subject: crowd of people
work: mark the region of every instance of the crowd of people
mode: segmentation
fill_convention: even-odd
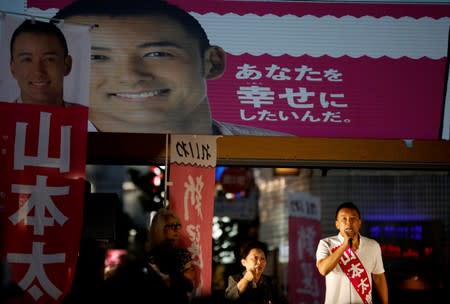
[[[160,298],[169,303],[193,303],[202,300],[191,296],[195,281],[195,270],[190,252],[180,245],[181,220],[176,213],[166,208],[161,208],[152,219],[147,235],[144,258],[140,259],[132,255],[125,255],[115,271],[105,281],[104,297],[112,301],[119,299],[125,301],[138,302],[151,298],[155,301]],[[317,247],[316,262],[319,273],[325,277],[326,288],[325,303],[373,303],[372,295],[372,286],[374,286],[379,303],[388,304],[388,289],[380,246],[377,241],[361,235],[360,230],[362,222],[360,212],[357,206],[351,202],[344,202],[336,208],[335,223],[338,235],[321,238]],[[239,254],[242,271],[229,275],[225,289],[222,297],[214,299],[215,302],[257,304],[288,304],[288,299],[273,282],[271,277],[265,274],[268,254],[267,244],[258,240],[253,239],[241,244]]]
[[[74,288],[62,302],[66,304],[78,303],[87,300],[135,303],[173,303],[180,304],[209,303],[288,304],[288,299],[265,272],[267,261],[268,249],[265,243],[255,239],[244,242],[240,247],[240,262],[243,270],[228,276],[226,288],[221,296],[209,295],[197,297],[192,294],[194,288],[196,272],[190,251],[180,245],[181,222],[177,214],[163,206],[154,216],[149,227],[143,256],[131,251],[121,255],[119,262],[102,277],[101,284],[85,284],[85,288]],[[325,303],[388,303],[388,289],[380,246],[377,241],[361,235],[359,231],[362,223],[359,209],[352,202],[345,202],[336,208],[336,227],[339,234],[321,239],[317,247],[316,262],[319,273],[325,277],[326,286]],[[2,290],[2,295],[16,298],[25,296],[16,285]],[[372,297],[372,285],[376,288],[377,302]]]
[[[201,296],[192,294],[195,285],[196,267],[192,262],[192,256],[188,249],[180,245],[180,237],[181,223],[177,214],[168,208],[161,207],[152,218],[142,255],[131,250],[127,251],[121,250],[119,261],[104,274],[101,284],[91,285],[85,284],[80,288],[73,289],[63,302],[65,304],[79,303],[87,300],[135,303],[173,303],[180,304],[209,303],[213,302],[217,304],[223,303],[288,304],[287,297],[280,292],[270,276],[264,274],[267,263],[268,249],[266,243],[256,240],[245,241],[240,248],[240,262],[243,270],[229,276],[227,288],[222,294],[213,293]]]

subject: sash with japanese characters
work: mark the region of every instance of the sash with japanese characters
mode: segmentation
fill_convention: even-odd
[[[65,296],[70,290],[74,276],[81,235],[85,186],[86,149],[88,108],[84,106],[63,107],[43,105],[34,105],[0,102],[0,227],[0,261],[8,266],[10,275],[5,279],[14,283],[24,291],[24,297],[18,303],[61,303]]]
[[[214,210],[215,182],[216,152],[216,144],[217,136],[199,135],[170,135],[170,162],[169,175],[170,179],[169,188],[169,209],[174,210],[180,218],[182,226],[180,237],[182,244],[190,251],[197,274],[193,293],[194,297],[206,296],[211,294],[212,270],[212,244],[211,240],[212,230],[212,221]]]
[[[338,263],[342,270],[346,275],[349,279],[355,289],[365,304],[368,304],[372,303],[371,287],[369,278],[367,273],[362,263],[359,258],[356,254],[351,248],[347,248],[344,252],[340,259]],[[332,250],[334,251],[339,247],[337,247]]]

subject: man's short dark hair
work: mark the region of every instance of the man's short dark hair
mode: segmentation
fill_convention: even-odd
[[[202,57],[204,53],[210,46],[209,40],[205,31],[197,19],[184,10],[177,6],[169,3],[163,0],[77,0],[58,11],[54,18],[57,19],[65,19],[72,16],[109,16],[113,17],[126,16],[166,16],[177,22],[199,42],[200,53]]]
[[[63,33],[57,25],[51,21],[49,22],[40,21],[38,20],[27,19],[21,23],[16,29],[13,33],[10,42],[10,48],[11,60],[13,55],[13,50],[14,44],[18,36],[22,33],[26,33],[43,34],[55,36],[58,40],[63,48],[64,52],[64,56],[68,56],[68,49],[67,42]]]
[[[248,255],[251,250],[254,249],[259,249],[263,251],[266,257],[267,257],[268,253],[268,249],[267,245],[263,242],[256,240],[252,240],[248,241],[241,246],[240,253],[241,259],[245,259]]]
[[[348,209],[352,209],[356,211],[357,213],[359,218],[361,218],[359,209],[358,208],[353,202],[344,202],[338,206],[336,210],[335,218],[337,219],[338,214],[340,210],[344,208]]]

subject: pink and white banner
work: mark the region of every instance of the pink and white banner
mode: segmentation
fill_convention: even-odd
[[[311,303],[316,304],[323,303],[325,292],[324,277],[321,276],[316,268],[315,257],[316,248],[322,236],[322,232],[320,223],[321,211],[321,207],[320,198],[304,192],[287,192],[289,215],[289,264],[288,279],[289,303]]]
[[[348,3],[323,3],[276,1],[209,1],[210,6],[201,1],[189,2],[173,0],[177,4],[189,10],[204,26],[213,44],[218,44],[228,52],[227,71],[220,81],[210,81],[209,86],[209,95],[213,105],[213,117],[219,120],[270,128],[300,136],[328,137],[440,139],[445,98],[450,4]],[[222,111],[228,105],[230,111]]]
[[[60,303],[71,288],[77,260],[81,235],[85,187],[86,146],[87,128],[87,106],[74,106],[69,108],[21,104],[0,102],[0,126],[1,134],[0,151],[0,217],[1,227],[0,260],[7,263],[11,275],[10,279],[24,291],[26,296],[16,303]]]
[[[216,136],[172,135],[171,138],[169,178],[169,209],[174,210],[179,216],[182,223],[181,242],[191,253],[197,274],[197,279],[194,292],[194,296],[207,296],[212,294],[212,219],[214,212],[215,180],[216,154],[217,156]]]
[[[275,130],[303,137],[332,137],[406,139],[448,139],[450,120],[449,101],[445,102],[448,39],[450,20],[450,3],[401,3],[329,2],[190,0],[169,0],[191,13],[205,28],[211,43],[223,47],[227,54],[227,65],[225,74],[219,79],[208,81],[208,93],[213,119]],[[28,11],[50,14],[70,1],[58,1],[28,0]]]

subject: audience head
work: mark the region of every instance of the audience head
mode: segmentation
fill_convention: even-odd
[[[263,242],[256,240],[251,240],[246,242],[241,246],[240,253],[241,259],[243,259],[247,258],[251,251],[255,249],[260,251],[265,254],[263,255],[267,257],[268,251],[267,245]]]
[[[155,247],[162,243],[166,243],[172,246],[178,246],[180,237],[181,225],[180,220],[177,214],[173,211],[166,208],[160,208],[154,216],[151,221],[148,235],[147,244],[147,250],[150,250]]]
[[[251,271],[254,275],[257,280],[259,279],[264,271],[267,264],[267,259],[268,249],[266,244],[260,241],[256,240],[252,240],[242,244],[240,253],[241,257],[241,263],[247,271]]]

